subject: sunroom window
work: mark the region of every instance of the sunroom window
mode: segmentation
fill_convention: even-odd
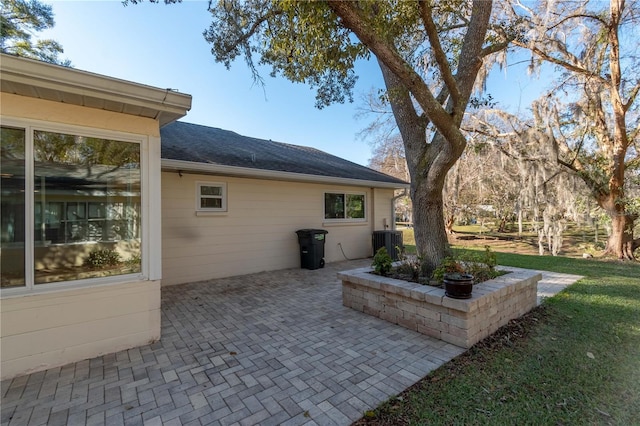
[[[26,239],[25,228],[26,211],[25,206],[26,174],[25,151],[25,129],[2,127],[0,131],[0,275],[0,287],[19,287],[25,285],[25,243]]]
[[[18,129],[2,127],[2,287],[26,286],[65,281],[70,281],[141,272],[141,156],[140,143],[91,137],[33,129]],[[32,265],[28,274],[25,265]],[[24,142],[20,145],[20,133]],[[26,158],[32,158],[30,165]]]

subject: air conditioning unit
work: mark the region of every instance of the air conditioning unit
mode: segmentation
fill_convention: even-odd
[[[373,255],[382,247],[385,247],[387,251],[393,260],[400,260],[400,255],[403,249],[403,235],[401,231],[374,231],[372,237]]]

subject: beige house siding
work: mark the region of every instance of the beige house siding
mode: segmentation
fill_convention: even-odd
[[[11,289],[3,294],[0,304],[0,377],[4,379],[141,345],[160,339],[160,263],[150,257],[155,253],[160,254],[160,220],[150,217],[159,212],[160,186],[160,153],[159,122],[153,119],[10,94],[2,93],[0,103],[3,123],[18,122],[70,131],[99,132],[116,137],[122,135],[141,141],[142,158],[147,185],[143,193],[143,251],[150,253],[143,262],[143,279],[123,276],[120,282],[117,277],[108,280],[110,284],[99,282],[82,284],[64,283],[36,286],[34,290],[16,293]]]
[[[67,125],[73,125],[111,131],[117,131],[159,137],[159,125],[156,120],[124,114],[39,99],[5,93],[0,92],[0,114],[8,116],[54,123],[63,123]]]
[[[160,338],[160,281],[139,281],[119,284],[108,284],[86,288],[80,288],[2,299],[0,305],[0,326],[1,330],[0,345],[2,379],[63,365],[68,363],[149,343]]]
[[[376,212],[376,216],[374,219],[374,230],[388,230],[392,228],[394,223],[395,217],[394,207],[392,204],[392,199],[394,195],[394,190],[390,189],[384,189],[376,188],[374,191],[373,203],[374,201],[374,212]]]
[[[343,254],[352,259],[371,256],[371,231],[382,229],[383,223],[391,223],[391,207],[392,189],[376,189],[348,186],[191,174],[172,172],[162,172],[162,285],[168,285],[264,271],[300,267],[299,245],[295,230],[311,228],[328,230],[325,245],[325,261],[330,262],[345,260]],[[324,192],[347,192],[364,193],[366,197],[367,221],[359,223],[337,223],[324,220]],[[228,211],[223,213],[196,214],[196,182],[226,183]]]

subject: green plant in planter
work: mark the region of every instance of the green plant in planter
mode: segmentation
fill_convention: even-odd
[[[385,247],[380,247],[374,256],[372,265],[376,274],[383,276],[387,276],[391,272],[393,260],[387,251]]]
[[[475,283],[483,282],[496,277],[500,275],[500,272],[496,270],[497,260],[495,253],[491,251],[490,246],[485,246],[484,252],[466,252],[454,257],[446,257],[443,261],[434,271],[432,278],[439,282],[443,281],[445,274],[465,274],[472,275]]]
[[[464,266],[465,272],[474,276],[474,282],[477,283],[489,280],[495,278],[501,274],[495,268],[497,265],[497,259],[495,254],[489,246],[485,246],[485,250],[482,252],[467,252],[459,257]]]
[[[465,269],[461,263],[457,259],[453,257],[446,257],[440,264],[433,272],[432,277],[435,281],[442,283],[445,275],[456,273],[461,274],[465,273]]]

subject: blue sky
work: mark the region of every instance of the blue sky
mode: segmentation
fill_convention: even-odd
[[[366,118],[355,119],[358,108],[363,106],[360,99],[373,88],[383,87],[381,73],[375,61],[358,63],[357,70],[359,77],[354,96],[354,103],[338,104],[319,110],[315,108],[315,92],[306,85],[294,84],[281,77],[271,78],[266,69],[263,77],[267,86],[255,85],[243,60],[236,61],[230,70],[215,62],[202,33],[211,24],[206,1],[187,1],[174,5],[144,3],[125,7],[118,1],[43,1],[53,6],[56,26],[41,35],[61,42],[65,50],[63,57],[70,59],[75,68],[162,88],[170,88],[193,95],[192,109],[182,121],[226,129],[248,136],[301,145],[311,146],[366,166],[371,155],[371,145],[356,136],[369,122]],[[530,90],[534,85],[520,67],[503,72],[495,72],[488,82],[488,92],[505,106],[524,109],[531,98]]]

